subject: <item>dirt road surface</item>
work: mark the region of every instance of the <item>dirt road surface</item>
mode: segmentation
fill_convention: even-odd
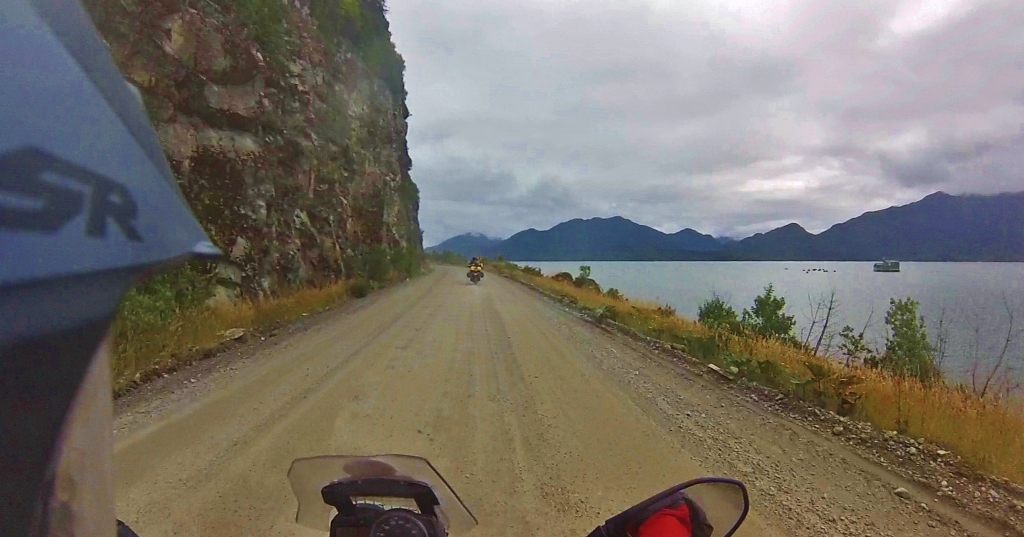
[[[115,457],[118,514],[143,536],[320,535],[294,523],[296,505],[285,476],[292,459],[317,455],[405,453],[427,457],[444,475],[481,522],[471,536],[582,536],[610,515],[674,483],[710,473],[738,477],[749,483],[754,507],[741,535],[1000,535],[875,466],[825,436],[773,414],[631,342],[583,322],[519,284],[489,274],[480,285],[469,285],[461,269],[436,268],[428,275],[325,314],[298,329],[246,348],[236,356],[213,359],[118,402]],[[902,485],[914,496],[908,501],[892,495]]]

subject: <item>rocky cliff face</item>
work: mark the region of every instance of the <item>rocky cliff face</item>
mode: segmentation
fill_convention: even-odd
[[[418,190],[409,175],[411,164],[406,145],[407,123],[401,59],[391,44],[382,0],[130,0],[86,0],[86,4],[121,70],[140,90],[183,193],[213,240],[231,255],[233,262],[220,265],[219,272],[230,287],[257,293],[365,272],[367,258],[377,256],[397,265],[420,254],[422,247],[418,218]]]

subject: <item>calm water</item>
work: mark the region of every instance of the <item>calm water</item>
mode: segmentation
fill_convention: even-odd
[[[1009,357],[1024,371],[1024,263],[901,263],[901,273],[874,273],[870,262],[537,262],[524,264],[539,267],[547,276],[564,270],[577,275],[580,265],[591,265],[593,278],[605,288],[616,287],[626,296],[657,301],[671,305],[682,315],[695,318],[701,303],[716,293],[739,311],[751,307],[754,299],[771,282],[778,294],[786,299],[788,313],[796,317],[798,332],[803,337],[810,323],[813,302],[835,290],[839,308],[832,322],[836,332],[846,323],[861,330],[867,323],[867,337],[879,348],[883,347],[886,330],[884,319],[890,298],[911,297],[918,301],[931,336],[935,337],[943,312],[948,326],[948,351],[943,367],[951,376],[962,377],[978,354],[983,362],[997,355],[1003,346],[1010,323],[1004,302],[1015,312]],[[816,268],[826,272],[804,272]]]

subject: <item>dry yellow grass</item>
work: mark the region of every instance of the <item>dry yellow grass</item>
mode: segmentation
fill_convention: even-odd
[[[140,326],[122,319],[116,320],[113,327],[115,345],[113,365],[116,392],[120,393],[135,384],[146,380],[159,372],[169,370],[194,359],[205,349],[215,347],[224,341],[224,331],[237,328],[245,330],[261,329],[297,318],[303,314],[318,311],[347,299],[349,295],[349,283],[339,282],[322,287],[300,289],[262,300],[242,300],[216,306],[178,312],[167,326]]]
[[[593,290],[577,288],[571,284],[522,273],[512,266],[499,266],[499,272],[557,295],[569,297],[580,305],[591,308],[612,307],[619,313],[616,320],[651,337],[669,340],[691,338],[715,339],[723,353],[779,364],[788,377],[796,380],[813,378],[807,362],[824,368],[835,377],[857,377],[860,381],[852,388],[858,397],[852,415],[884,430],[897,430],[902,423],[905,434],[915,438],[923,438],[954,452],[980,471],[1024,485],[1024,408],[1019,401],[983,400],[973,393],[943,384],[925,385],[915,380],[899,379],[883,372],[862,367],[846,368],[832,360],[820,357],[777,341],[714,333],[695,321],[674,316],[666,317],[656,309],[659,305],[630,300],[615,300]],[[815,400],[791,386],[777,386],[797,396]]]

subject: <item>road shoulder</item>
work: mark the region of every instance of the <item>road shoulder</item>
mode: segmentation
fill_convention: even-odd
[[[658,342],[633,338],[603,326],[571,306],[555,300],[531,286],[508,278],[504,279],[564,313],[562,331],[584,335],[593,343],[595,363],[626,386],[634,399],[674,433],[688,453],[705,456],[701,463],[708,470],[740,478],[750,485],[756,499],[788,522],[788,529],[794,533],[836,531],[843,535],[885,534],[899,528],[894,535],[1024,535],[1012,486],[1003,486],[998,493],[990,481],[966,474],[952,459],[947,469],[932,460],[923,460],[925,450],[921,445],[911,450],[914,441],[887,435],[868,426],[781,396],[776,392],[757,386],[728,382],[708,370],[704,364]]]

